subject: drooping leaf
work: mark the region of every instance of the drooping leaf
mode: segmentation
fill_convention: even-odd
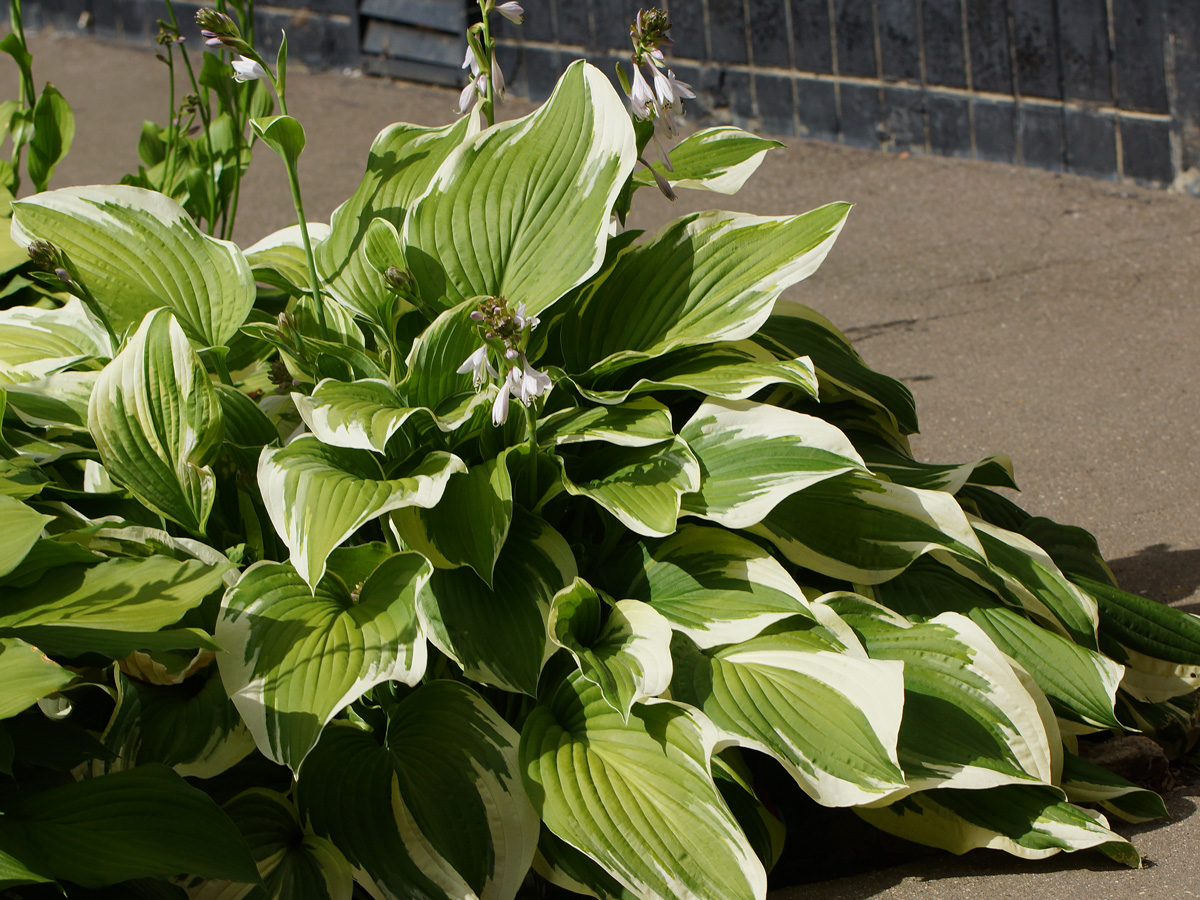
[[[334,576],[327,576],[312,590],[290,565],[270,562],[255,563],[225,596],[216,630],[217,641],[226,651],[218,660],[223,685],[264,755],[297,771],[332,717],[375,684],[391,680],[414,684],[424,675],[427,650],[416,613],[416,598],[425,589],[431,571],[428,562],[415,553],[398,553],[379,566],[353,593]]]
[[[46,657],[37,647],[16,638],[0,638],[0,684],[5,685],[0,697],[0,719],[8,718],[24,710],[38,700],[66,685],[74,679],[74,674]]]
[[[734,126],[720,126],[700,130],[690,135],[671,148],[669,155],[673,167],[668,171],[661,162],[655,160],[650,164],[675,188],[688,188],[712,191],[723,194],[735,194],[757,169],[769,150],[784,147],[780,142],[758,137]],[[640,168],[633,176],[640,184],[652,185],[655,181],[650,172]]]
[[[298,785],[299,807],[314,829],[344,849],[351,863],[387,897],[478,897],[482,900],[512,900],[524,879],[536,848],[539,824],[520,779],[517,757],[518,734],[477,694],[462,683],[435,680],[408,695],[390,711],[385,733],[373,735],[344,723],[330,726],[302,769]]]
[[[248,248],[244,252],[255,279],[294,294],[311,289],[310,278],[299,224],[293,224],[270,234]],[[322,223],[308,222],[306,226],[311,243],[316,247],[330,235],[330,227]]]
[[[680,896],[746,900],[765,897],[766,877],[764,868],[715,787],[709,761],[718,737],[711,725],[678,704],[636,705],[627,722],[603,699],[600,688],[576,672],[563,679],[529,715],[521,734],[520,764],[527,791],[547,827],[562,840],[588,855],[640,900],[671,900]]]
[[[616,197],[633,167],[636,154],[633,132],[624,105],[601,72],[579,61],[566,70],[548,101],[530,116],[492,126],[453,151],[438,170],[427,192],[411,206],[402,231],[407,260],[424,301],[442,310],[477,295],[504,296],[536,315],[597,270],[603,261],[609,216]]]
[[[8,575],[22,562],[41,536],[45,525],[53,521],[53,517],[39,513],[19,500],[0,493],[0,533],[6,534],[6,540],[0,546],[0,576]]]
[[[571,654],[586,679],[598,685],[606,702],[627,721],[633,704],[659,695],[669,687],[671,677],[671,630],[669,622],[648,604],[635,600],[618,600],[604,619],[605,605],[594,589],[579,578],[554,596],[547,626],[551,640]]]
[[[440,502],[448,477],[467,468],[459,458],[443,451],[432,452],[400,478],[388,478],[369,452],[328,446],[312,435],[303,435],[282,449],[264,449],[259,461],[258,481],[265,505],[277,533],[287,546],[296,571],[315,590],[325,572],[327,555],[365,523],[392,510],[411,505],[430,507]]]
[[[59,189],[13,203],[13,238],[25,248],[36,238],[48,240],[66,253],[79,278],[100,306],[110,326],[118,333],[137,323],[150,311],[167,304],[190,339],[202,347],[225,345],[245,320],[255,300],[254,278],[242,252],[231,242],[217,240],[201,233],[181,206],[159,192],[128,186],[88,186]]]
[[[37,191],[45,191],[56,166],[68,153],[72,144],[75,131],[74,115],[68,102],[52,84],[46,84],[32,112],[33,135],[28,147],[27,166],[30,179]]]
[[[656,401],[641,399],[615,406],[587,407],[574,407],[557,411],[538,422],[538,441],[544,446],[550,447],[597,441],[628,447],[644,447],[671,440],[675,437],[669,410]]]
[[[535,696],[542,667],[554,647],[548,646],[547,623],[553,597],[577,576],[576,563],[564,538],[544,522],[526,514],[515,517],[495,568],[493,585],[490,589],[470,568],[434,570],[428,589],[418,597],[420,617],[432,644],[461,665],[466,676],[476,681]]]
[[[112,339],[99,321],[92,315],[78,298],[73,297],[61,307],[54,309],[22,306],[0,311],[0,361],[39,376],[83,359],[110,359],[114,353]]]
[[[1062,775],[1062,787],[1071,803],[1096,803],[1108,811],[1130,822],[1138,823],[1168,817],[1169,813],[1161,797],[1153,791],[1140,787],[1080,756],[1066,752]]]
[[[300,122],[291,116],[283,115],[252,118],[250,124],[253,132],[277,154],[289,168],[294,169],[306,143],[305,132]]]
[[[105,367],[92,391],[88,409],[88,426],[108,472],[147,506],[195,533],[203,534],[215,499],[216,479],[210,465],[219,450],[225,432],[220,400],[203,366],[176,319],[165,308],[149,313],[125,348]]]

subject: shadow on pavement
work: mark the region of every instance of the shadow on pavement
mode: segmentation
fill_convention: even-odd
[[[1181,609],[1188,612],[1200,613],[1200,597],[1194,596],[1200,587],[1200,549],[1173,549],[1165,542],[1145,547],[1134,555],[1111,561],[1110,565],[1122,588]]]

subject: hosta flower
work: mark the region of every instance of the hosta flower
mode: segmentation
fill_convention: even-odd
[[[552,384],[550,377],[545,373],[534,369],[522,353],[520,358],[522,365],[514,393],[523,404],[530,405],[534,399],[549,390]],[[511,372],[518,372],[515,368]]]
[[[509,404],[511,381],[511,371],[510,377],[505,379],[499,388],[494,402],[492,408],[492,419],[493,425],[498,426],[502,425],[506,422],[509,411]]]
[[[629,96],[636,117],[642,119],[651,118],[655,109],[655,94],[641,72],[641,67],[635,64],[633,74],[631,89]]]
[[[240,55],[237,60],[233,60],[231,64],[234,70],[234,80],[238,82],[246,82],[261,79],[267,75],[266,70],[256,61]]]
[[[695,96],[688,84],[677,79],[671,70],[664,71],[656,65],[652,67],[655,93],[660,105],[664,107],[671,107],[678,100],[685,98],[694,98]]]
[[[496,5],[495,10],[515,24],[519,25],[523,24],[524,11],[521,5],[515,0],[507,0],[507,2],[500,3]]]
[[[459,374],[472,373],[473,383],[477,391],[483,383],[491,378],[498,377],[498,373],[491,364],[488,355],[488,350],[487,346],[481,346],[464,361],[455,371]]]

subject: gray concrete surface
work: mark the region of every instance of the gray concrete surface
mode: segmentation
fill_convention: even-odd
[[[652,228],[689,209],[720,207],[770,214],[796,213],[836,199],[858,204],[830,257],[817,274],[793,290],[846,331],[870,364],[905,380],[915,393],[923,432],[913,443],[923,459],[961,462],[1000,450],[1012,456],[1028,510],[1091,529],[1128,589],[1200,613],[1200,199],[1023,168],[943,158],[894,156],[795,140],[788,149],[774,152],[742,193],[732,198],[690,192],[673,205],[645,191],[634,223]],[[777,892],[778,900],[938,900],[942,898],[1035,900],[1071,896],[1100,900],[1200,897],[1200,823],[1193,813],[1199,788],[1187,785],[1168,797],[1173,822],[1129,832],[1149,861],[1142,871],[1118,870],[1097,854],[1075,854],[1032,864],[981,850],[960,859],[942,856],[879,872]],[[35,78],[53,81],[75,107],[78,125],[75,147],[56,173],[55,185],[114,182],[136,166],[136,135],[143,119],[166,120],[165,73],[149,49],[47,33],[33,39]],[[373,136],[393,120],[437,124],[452,117],[456,92],[327,73],[310,75],[289,71],[289,106],[309,132],[301,170],[309,218],[322,220],[355,189]],[[251,170],[236,237],[244,246],[292,220],[282,165],[264,151]],[[526,112],[529,105],[506,105],[507,116]],[[16,95],[11,66],[7,93]]]

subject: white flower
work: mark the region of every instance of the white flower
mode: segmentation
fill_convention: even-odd
[[[651,117],[651,111],[655,105],[655,96],[643,75],[640,66],[634,64],[634,70],[630,98],[635,116],[640,119],[647,119]]]
[[[503,74],[499,66],[495,55],[493,54],[491,70],[494,96],[498,98],[502,98],[505,91],[505,83]]]
[[[481,70],[479,63],[470,44],[468,44],[466,54],[461,68],[465,69],[470,68],[472,75],[475,76],[479,75]]]
[[[507,379],[500,385],[492,407],[492,421],[494,426],[499,426],[504,424],[507,420],[509,409],[510,385],[511,379]]]
[[[472,106],[476,98],[485,95],[486,87],[486,78],[482,75],[478,75],[461,91],[458,108],[460,113],[466,113]]]
[[[489,378],[485,376],[498,377],[498,373],[491,364],[489,359],[486,345],[480,347],[467,358],[455,371],[459,374],[466,374],[469,370],[472,374],[473,382],[476,391]]]
[[[524,11],[521,5],[515,0],[507,0],[507,2],[503,2],[496,5],[495,10],[515,24],[519,25],[523,24]]]
[[[653,67],[654,88],[660,105],[666,107],[672,106],[678,100],[695,97],[689,85],[675,78],[671,70],[664,71],[657,67]]]
[[[535,398],[543,394],[550,389],[552,382],[548,375],[533,368],[523,354],[521,358],[522,368],[517,379],[517,388],[514,393],[526,407],[530,405]],[[517,372],[515,367],[510,375]]]
[[[240,55],[239,57],[231,63],[234,70],[234,80],[238,82],[245,82],[260,79],[266,77],[267,73],[265,69],[256,61]]]

